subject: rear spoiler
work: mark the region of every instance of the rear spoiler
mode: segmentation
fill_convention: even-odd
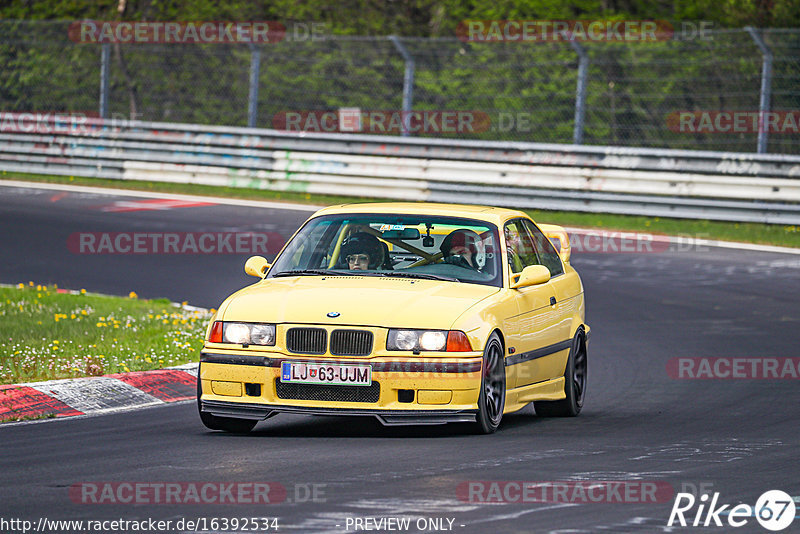
[[[569,264],[571,255],[571,246],[568,234],[564,228],[558,225],[544,224],[538,224],[539,228],[552,243],[559,253],[559,255],[565,264]]]

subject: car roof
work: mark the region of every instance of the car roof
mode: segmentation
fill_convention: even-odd
[[[529,216],[521,211],[504,208],[485,206],[458,204],[415,202],[390,202],[382,203],[360,203],[337,205],[324,208],[316,212],[313,217],[324,215],[368,213],[383,214],[438,215],[444,216],[461,217],[482,220],[499,224],[511,218]]]

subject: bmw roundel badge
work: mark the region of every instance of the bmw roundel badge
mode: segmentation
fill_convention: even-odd
[[[329,312],[328,314],[327,312],[327,317],[334,318],[341,316],[339,312]]]

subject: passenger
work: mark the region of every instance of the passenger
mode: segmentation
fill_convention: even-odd
[[[459,229],[450,233],[443,241],[440,247],[445,263],[451,264],[476,270],[480,269],[477,261],[478,247],[477,245],[481,240],[478,234],[471,230]]]
[[[523,267],[523,263],[520,257],[521,249],[521,239],[515,224],[507,224],[504,229],[509,265],[511,266],[512,272],[517,273],[522,271]]]
[[[341,251],[341,255],[345,260],[350,270],[369,270],[379,269],[384,262],[384,250],[382,245],[378,239],[372,235],[364,232],[357,232],[347,237],[342,245]]]

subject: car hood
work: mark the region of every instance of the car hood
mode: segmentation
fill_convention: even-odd
[[[301,276],[293,277],[270,278],[243,289],[232,295],[220,308],[220,319],[227,321],[364,325],[368,326],[448,329],[465,310],[500,290],[499,287],[444,281],[380,277],[343,276]],[[340,314],[332,318],[326,315],[331,312]]]

